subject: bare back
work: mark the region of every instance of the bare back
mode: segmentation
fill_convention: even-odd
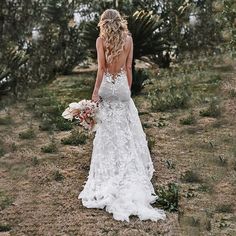
[[[126,68],[127,63],[131,45],[131,36],[127,36],[123,50],[116,60],[110,64],[108,64],[105,60],[105,63],[106,71],[114,75],[120,72],[121,68]],[[103,48],[105,52],[105,50],[104,45],[103,43]]]

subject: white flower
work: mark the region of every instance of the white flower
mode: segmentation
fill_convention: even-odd
[[[62,115],[64,118],[72,121],[73,119],[73,115],[70,108],[67,108],[62,114]]]
[[[81,109],[81,104],[76,102],[73,102],[69,104],[69,108],[74,109]]]

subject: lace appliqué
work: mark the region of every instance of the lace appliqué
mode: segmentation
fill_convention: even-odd
[[[164,211],[153,207],[150,204],[156,201],[158,197],[155,193],[151,180],[154,170],[145,134],[142,127],[138,112],[130,95],[126,74],[122,71],[117,76],[115,80],[107,74],[104,76],[99,93],[102,98],[102,102],[99,105],[98,117],[100,121],[93,142],[93,148],[90,168],[88,177],[83,189],[78,197],[82,199],[83,205],[89,208],[105,208],[108,212],[113,214],[113,219],[124,221],[129,221],[129,215],[136,215],[142,220],[150,219],[154,221],[166,218]]]

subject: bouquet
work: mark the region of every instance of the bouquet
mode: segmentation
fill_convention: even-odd
[[[71,121],[74,119],[76,119],[78,120],[80,125],[81,125],[86,129],[90,130],[91,131],[95,131],[98,123],[97,115],[98,107],[98,103],[91,100],[86,100],[84,99],[79,102],[73,102],[69,104],[69,105],[62,114],[63,117]]]

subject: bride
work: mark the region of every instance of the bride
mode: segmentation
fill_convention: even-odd
[[[129,216],[133,215],[137,215],[140,220],[149,220],[156,221],[160,219],[165,220],[166,216],[163,210],[151,207],[151,203],[155,202],[158,197],[156,194],[151,181],[153,175],[154,169],[147,143],[146,136],[143,130],[137,109],[131,97],[132,71],[133,47],[133,42],[128,30],[126,20],[122,18],[117,10],[111,9],[107,9],[102,14],[98,25],[100,28],[100,36],[97,38],[96,43],[98,66],[97,76],[92,97],[92,100],[97,101],[99,105],[98,116],[100,123],[97,129],[93,143],[93,148],[89,174],[85,185],[77,198],[82,199],[82,204],[88,208],[105,208],[107,212],[112,213],[115,220],[125,221],[129,222]]]

